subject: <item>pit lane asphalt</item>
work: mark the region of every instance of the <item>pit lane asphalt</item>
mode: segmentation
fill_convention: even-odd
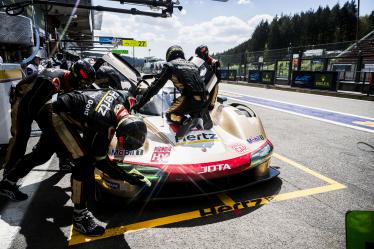
[[[140,229],[142,225],[136,226],[138,230],[115,236],[86,243],[82,240],[69,248],[241,248],[345,248],[345,229],[344,220],[345,212],[349,210],[374,210],[374,150],[364,143],[374,146],[374,134],[271,109],[249,104],[260,116],[268,136],[275,146],[275,153],[271,165],[278,168],[282,174],[277,178],[266,183],[228,193],[226,197],[214,195],[209,197],[184,200],[129,204],[118,202],[109,206],[90,204],[96,217],[105,225],[111,228],[120,230],[119,226],[147,221],[157,223],[157,218],[168,217],[170,222],[165,221],[163,226],[154,228]],[[22,203],[9,203],[0,198],[0,248],[65,248],[69,246],[68,238],[70,234],[72,207],[70,200],[69,176],[58,172],[58,161],[55,156],[50,162],[32,171],[23,184],[22,189],[31,195],[32,199]],[[252,96],[363,116],[374,117],[374,102],[338,98],[222,84],[221,90]],[[175,215],[202,210],[209,211],[212,206],[222,206],[224,201],[228,206],[236,202],[256,199],[274,195],[288,197],[280,201],[275,198],[261,204],[261,200],[251,208],[193,219],[189,219],[176,223],[171,222]],[[328,189],[329,183],[297,167],[297,163],[341,184],[341,188],[334,190]],[[308,194],[294,197],[289,193],[304,191]],[[325,188],[326,192],[313,193],[312,189]],[[29,143],[29,150],[37,139],[32,138]]]

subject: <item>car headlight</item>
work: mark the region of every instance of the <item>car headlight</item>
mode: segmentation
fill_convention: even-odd
[[[267,143],[266,145],[259,150],[253,154],[251,156],[251,167],[253,167],[257,166],[270,159],[271,153],[273,149],[273,147],[271,143]]]

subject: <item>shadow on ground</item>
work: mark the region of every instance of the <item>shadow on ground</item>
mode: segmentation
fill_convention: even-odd
[[[239,210],[234,210],[233,205],[229,206],[225,205],[220,199],[217,194],[184,199],[164,200],[140,200],[129,202],[125,199],[115,198],[111,196],[101,203],[90,202],[91,209],[98,219],[106,223],[108,229],[115,228],[144,221],[148,221],[159,218],[195,211],[201,212],[201,217],[176,223],[172,223],[161,226],[162,228],[189,227],[201,226],[209,224],[216,223],[232,219],[254,212],[272,199],[263,198],[275,195],[280,191],[282,184],[282,180],[276,177],[271,180],[225,193],[229,196],[237,203],[246,202],[247,207],[240,206]],[[117,236],[82,244],[75,245],[71,248],[109,248],[115,246],[119,248],[128,248],[122,245],[122,242],[126,244],[123,234]]]

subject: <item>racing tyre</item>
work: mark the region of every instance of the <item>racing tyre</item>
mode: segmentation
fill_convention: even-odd
[[[260,179],[265,178],[269,176],[269,168],[270,160],[265,162],[260,165],[259,165],[253,169],[253,172],[256,179]]]

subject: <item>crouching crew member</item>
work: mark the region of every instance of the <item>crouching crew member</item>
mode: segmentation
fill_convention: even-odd
[[[139,102],[134,106],[134,110],[137,111],[145,104],[165,85],[168,80],[171,80],[181,94],[181,96],[174,100],[174,101],[166,112],[166,116],[169,121],[176,124],[182,124],[187,119],[186,115],[189,115],[193,117],[204,115],[202,112],[208,99],[208,96],[206,91],[204,82],[201,78],[197,66],[185,59],[184,52],[180,46],[174,45],[167,50],[166,57],[167,62],[159,76],[147,90]],[[210,129],[212,125],[210,117],[205,119],[203,116],[205,130],[206,129]]]
[[[15,182],[26,175],[33,167],[45,163],[57,151],[61,151],[69,156],[74,162],[72,173],[72,200],[74,204],[73,223],[74,229],[86,235],[95,236],[103,234],[105,229],[96,222],[91,213],[86,207],[88,184],[94,177],[93,172],[95,166],[114,178],[129,182],[131,184],[145,186],[150,186],[150,182],[142,175],[134,169],[128,172],[122,171],[116,164],[111,162],[107,156],[109,144],[115,134],[125,150],[135,150],[143,145],[147,132],[146,126],[141,118],[129,115],[128,111],[130,107],[126,96],[114,90],[88,90],[86,91],[75,91],[61,95],[44,105],[37,118],[39,125],[43,132],[37,145],[32,152],[24,157],[7,175],[6,179],[0,183],[0,193],[13,192],[14,196],[19,197],[13,199],[25,199],[25,195],[16,188],[9,188],[9,185],[3,184],[7,181]],[[80,135],[80,131],[84,134],[83,139]]]
[[[58,69],[45,69],[41,74],[34,74],[20,81],[12,92],[10,97],[11,107],[11,119],[12,117],[11,133],[12,137],[9,142],[4,164],[4,176],[6,176],[7,172],[14,167],[18,160],[25,154],[28,140],[30,136],[32,123],[41,109],[44,103],[51,99],[52,95],[59,92],[66,92],[75,89],[84,88],[93,83],[95,79],[95,70],[89,63],[82,61],[78,61],[71,67],[70,71]]]

